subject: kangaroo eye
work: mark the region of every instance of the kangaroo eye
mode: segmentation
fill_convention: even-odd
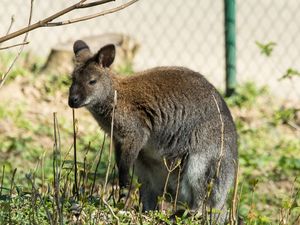
[[[91,86],[92,85],[96,84],[96,80],[91,80],[88,82]]]

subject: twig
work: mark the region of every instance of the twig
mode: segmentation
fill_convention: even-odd
[[[223,157],[224,145],[224,124],[220,109],[219,105],[214,94],[212,92],[212,96],[214,101],[216,105],[220,120],[221,124],[221,144],[219,153],[218,160],[216,164],[216,171],[214,175],[208,184],[207,188],[207,192],[203,202],[202,212],[203,220],[206,221],[207,211],[207,204],[212,193],[215,182],[215,180],[219,177],[221,162]],[[213,211],[210,211],[210,215],[212,215],[211,212]],[[217,222],[218,218],[217,218],[215,222]],[[212,222],[210,219],[210,223]]]
[[[31,42],[25,41],[27,42],[24,42],[12,45],[3,47],[0,47],[0,51],[3,50],[4,50],[15,47],[23,45],[26,45],[30,43]]]
[[[15,22],[15,20],[14,16],[15,15],[11,16],[11,21],[7,31],[6,34],[7,36],[9,34],[14,22]]]
[[[101,5],[115,0],[107,0],[97,1],[85,4],[86,0],[82,0],[77,3],[66,8],[48,17],[29,26],[25,27],[10,34],[4,36],[0,38],[0,43],[9,40],[18,36],[41,27],[54,26],[59,26],[69,24],[71,24],[67,21],[59,22],[55,23],[57,22],[50,23],[54,20],[65,14],[77,9],[92,7],[97,5]],[[108,10],[95,14],[75,19],[70,19],[71,23],[87,20],[107,14],[115,12],[125,8],[139,0],[132,0],[132,1],[112,9]]]
[[[108,204],[104,198],[104,197],[103,195],[102,200],[103,202],[106,207],[108,208],[112,215],[115,219],[116,220],[116,224],[119,225],[120,223],[120,221],[116,214],[114,212],[110,205]]]
[[[91,197],[92,195],[94,190],[96,178],[97,171],[101,161],[103,151],[105,143],[106,138],[106,134],[104,133],[102,145],[100,151],[99,158],[97,162],[94,174],[92,186],[90,194]]]
[[[30,176],[25,176],[30,182],[32,185],[32,187],[36,194],[39,198],[45,210],[49,223],[49,224],[53,225],[51,224],[55,224],[54,223],[52,219],[51,214],[46,206],[45,202],[44,200],[38,192]]]
[[[66,25],[79,22],[89,20],[98,17],[113,13],[121,10],[133,4],[139,0],[133,0],[112,9],[102,11],[102,12],[90,15],[77,18],[63,21],[58,22],[54,22],[45,24],[45,26],[50,27],[55,26],[59,26]]]
[[[46,152],[45,150],[41,157],[41,180],[42,182],[41,187],[41,191],[43,194],[45,183],[45,170],[44,166],[45,162],[45,156]]]
[[[1,184],[0,193],[0,197],[2,194],[4,180],[5,170],[5,165],[3,165],[2,173]]]
[[[55,200],[57,208],[59,223],[62,225],[63,223],[63,219],[62,210],[63,210],[61,205],[60,198],[60,188],[61,168],[61,150],[60,135],[58,123],[56,113],[53,113],[54,131],[54,154],[53,160],[54,180],[54,192]]]
[[[14,16],[11,16],[11,21],[9,26],[5,35],[8,35],[9,34],[11,29],[14,22],[15,21]],[[0,45],[1,47],[1,42]]]
[[[69,149],[67,153],[65,155],[62,162],[61,168],[64,168],[64,166],[68,156],[73,148],[73,144],[72,144]],[[73,169],[73,166],[72,167]]]
[[[14,186],[14,181],[17,170],[17,169],[16,167],[13,171],[13,172],[11,180],[10,195],[11,198],[12,196],[12,194]]]
[[[31,0],[30,14],[28,26],[16,31],[12,33],[8,33],[4,36],[0,38],[0,44],[6,41],[26,33],[25,37],[17,54],[17,55],[6,72],[2,76],[0,83],[0,88],[2,87],[9,73],[13,67],[17,60],[21,54],[27,41],[27,37],[29,32],[38,28],[43,27],[48,27],[65,25],[82,21],[90,20],[91,19],[113,13],[121,10],[129,6],[138,1],[139,0],[133,0],[117,7],[94,14],[73,19],[59,22],[51,22],[54,20],[74,10],[79,9],[92,7],[110,2],[115,0],[100,0],[89,3],[83,4],[88,0],[81,0],[77,3],[66,8],[46,18],[31,25],[33,2],[35,0]],[[6,49],[15,46],[8,46],[3,49]],[[11,24],[12,26],[12,21]]]
[[[237,225],[237,195],[238,183],[239,169],[239,165],[234,160],[234,162],[236,165],[236,172],[235,176],[234,183],[233,195],[231,204],[229,222],[232,225]]]
[[[44,24],[45,24],[75,9],[86,1],[87,0],[80,0],[79,2],[56,13],[51,16],[46,18],[46,19],[39,21],[31,25],[25,27],[19,30],[7,35],[0,38],[0,43],[11,39],[16,37],[33,30],[40,27],[44,26]]]
[[[281,210],[281,218],[279,223],[280,225],[291,224],[297,224],[295,223],[289,223],[289,222],[293,208],[294,205],[297,205],[297,200],[298,200],[297,196],[299,195],[300,189],[296,189],[296,187],[297,177],[296,177],[293,184],[291,191],[290,201],[290,205],[287,209],[283,208]],[[297,221],[299,217],[294,221],[295,222]]]
[[[182,169],[179,163],[179,168],[177,178],[177,184],[175,197],[174,201],[173,210],[175,213],[177,209],[177,202],[179,190],[180,183],[181,173],[181,169]]]
[[[30,221],[31,224],[37,224],[35,217],[36,215],[38,218],[37,214],[38,216],[37,207],[37,202],[36,191],[35,193],[33,186],[34,188],[35,180],[35,174],[37,170],[39,165],[39,160],[36,166],[35,171],[29,174],[28,176],[31,177],[32,175],[32,180],[33,180],[32,184],[31,193],[31,212],[29,214],[32,216],[32,220],[31,217],[29,218],[33,221]]]
[[[9,224],[12,224],[11,217],[11,206],[12,198],[14,197],[12,197],[14,185],[14,181],[17,169],[16,167],[13,171],[13,172],[11,180],[10,192],[9,207]]]
[[[87,170],[87,156],[91,147],[90,144],[91,146],[91,142],[89,142],[87,149],[87,150],[84,156],[83,171],[83,181],[81,186],[82,186],[83,193],[85,196],[86,183],[87,185],[88,174],[90,170],[90,166]]]
[[[297,131],[300,132],[300,126],[299,126],[293,122],[291,121],[289,121],[286,123]]]
[[[2,75],[0,82],[0,88],[2,87],[4,83],[7,78],[8,75],[16,62],[21,54],[23,50],[25,45],[21,45],[17,54],[13,61],[6,72]],[[28,22],[28,27],[30,26],[32,18],[33,8],[33,4],[34,0],[31,0],[30,5],[30,10]],[[26,33],[23,40],[23,43],[27,42],[28,34],[29,34],[28,31],[23,33]],[[4,37],[11,35],[9,34]],[[0,43],[2,42],[1,40]]]
[[[76,110],[72,109],[73,128],[73,142],[74,158],[74,176],[75,190],[75,194],[77,198],[78,201],[79,199],[79,194],[78,190],[77,175],[78,175],[77,168],[77,155],[76,138],[77,134],[76,123],[77,122],[75,118],[75,111]]]
[[[165,197],[167,191],[167,187],[170,175],[176,168],[180,166],[181,162],[181,159],[179,159],[174,167],[173,168],[174,162],[175,161],[172,161],[170,167],[167,165],[167,161],[165,157],[163,158],[164,164],[168,172],[165,182],[163,193],[161,205],[161,209],[163,210],[164,203]]]
[[[107,201],[109,201],[111,197],[113,202],[113,207],[117,206],[116,205],[116,197],[115,199],[116,187],[115,189],[116,185],[116,162],[115,162],[112,168],[113,168],[112,171],[112,178],[111,176],[112,184],[111,182],[112,189],[110,194],[108,198],[107,197]]]
[[[212,95],[214,100],[219,114],[221,125],[221,142],[219,158],[217,164],[216,179],[219,175],[221,162],[223,157],[224,145],[224,124],[222,116],[220,110],[218,103],[213,93]]]
[[[105,178],[105,182],[103,187],[102,196],[103,197],[106,190],[106,186],[107,186],[109,172],[111,164],[111,160],[113,147],[113,133],[114,123],[115,109],[117,102],[117,92],[115,89],[114,96],[113,107],[112,112],[111,129],[110,137],[110,141],[109,156],[107,169]]]
[[[86,8],[93,7],[98,5],[107,3],[112,1],[116,1],[114,0],[100,0],[98,1],[93,2],[89,3],[86,3],[79,6],[78,8]]]

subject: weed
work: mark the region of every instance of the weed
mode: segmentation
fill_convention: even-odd
[[[268,91],[267,92],[267,87],[263,87],[259,88],[252,82],[246,82],[246,83],[237,87],[236,90],[235,94],[231,97],[226,99],[226,101],[230,107],[234,107],[236,106],[240,108],[245,107],[251,107],[255,104],[258,97],[264,95],[266,95]]]

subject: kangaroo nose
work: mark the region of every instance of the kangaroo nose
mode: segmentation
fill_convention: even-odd
[[[73,108],[74,108],[78,107],[79,97],[80,96],[76,95],[69,98],[69,106]]]
[[[77,97],[79,96],[76,96],[72,97],[72,102],[74,103],[78,103],[79,98]]]

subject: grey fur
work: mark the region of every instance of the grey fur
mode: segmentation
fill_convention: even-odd
[[[179,158],[183,159],[178,201],[185,203],[193,210],[200,210],[207,192],[207,185],[216,173],[216,168],[221,146],[221,121],[213,95],[218,104],[224,125],[224,153],[221,163],[219,176],[215,180],[211,196],[208,202],[209,206],[225,211],[227,194],[234,180],[237,158],[237,136],[234,123],[229,110],[223,99],[213,86],[200,74],[183,67],[160,67],[147,70],[125,78],[120,77],[100,63],[99,57],[105,53],[101,50],[94,56],[85,52],[85,57],[81,57],[72,75],[73,82],[70,88],[69,105],[74,108],[86,106],[98,123],[106,132],[110,132],[110,128],[114,91],[117,90],[117,105],[115,109],[114,130],[113,135],[116,153],[116,158],[119,171],[119,181],[121,188],[128,183],[128,170],[135,164],[135,171],[142,185],[140,192],[144,210],[154,210],[157,206],[157,197],[162,195],[167,173],[163,160],[164,157],[169,161]],[[174,197],[176,191],[178,171],[171,174],[168,190]],[[224,222],[225,212],[220,217],[220,221]],[[114,55],[107,53],[106,60]]]

